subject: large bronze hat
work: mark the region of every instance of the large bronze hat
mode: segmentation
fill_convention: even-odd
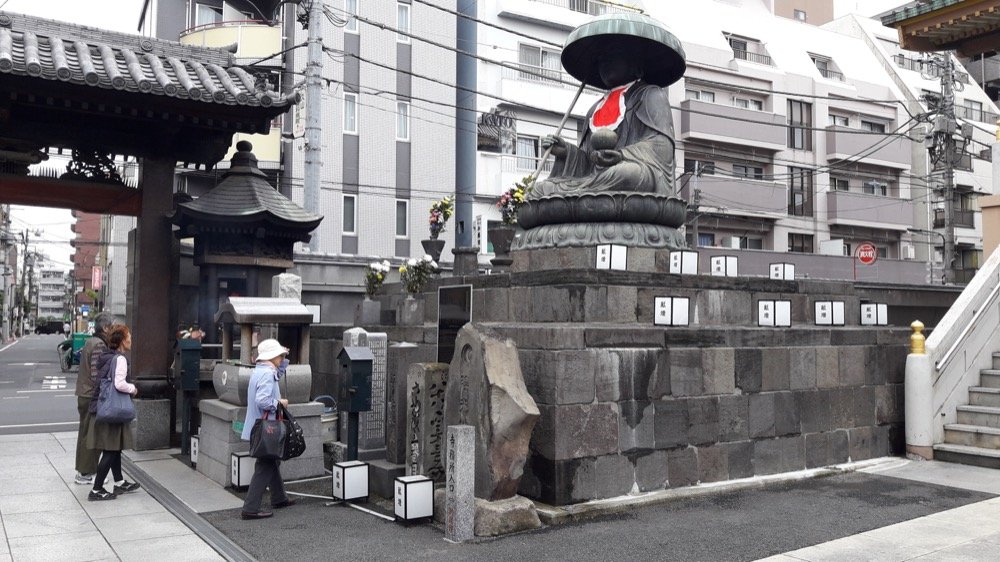
[[[683,76],[686,66],[684,50],[679,40],[659,22],[646,15],[637,13],[617,13],[597,17],[572,31],[566,40],[561,57],[562,64],[567,72],[585,84],[603,89],[605,86],[598,72],[598,56],[617,48],[624,49],[630,54],[641,61],[644,69],[643,79],[652,84],[665,87],[675,82]]]

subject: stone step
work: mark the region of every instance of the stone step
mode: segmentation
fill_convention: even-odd
[[[991,468],[1000,468],[1000,451],[996,450],[963,445],[959,445],[943,443],[934,445],[934,459],[946,462],[952,462],[976,466]]]
[[[962,424],[1000,428],[1000,408],[984,406],[963,405],[957,407],[957,423]]]
[[[947,424],[944,426],[945,432],[945,443],[991,449],[1000,450],[1000,428],[996,428],[962,424]]]
[[[994,352],[992,355],[992,363],[993,369],[1000,369],[1000,352]]]
[[[980,370],[980,386],[990,388],[1000,388],[1000,370],[988,369]]]
[[[995,407],[1000,408],[1000,388],[976,387],[969,387],[969,404],[971,405]]]

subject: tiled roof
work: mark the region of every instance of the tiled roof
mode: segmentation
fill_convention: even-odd
[[[232,55],[225,50],[189,46],[174,42],[115,32],[13,13],[0,12],[0,75],[14,75],[120,91],[163,96],[179,99],[229,105],[267,107],[283,107],[295,102],[294,96],[283,96],[271,90],[257,90],[255,77],[243,69],[232,65]]]

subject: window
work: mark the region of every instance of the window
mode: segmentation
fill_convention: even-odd
[[[396,138],[397,140],[404,141],[409,141],[410,105],[408,102],[397,102]]]
[[[698,246],[703,247],[711,247],[715,246],[715,235],[712,233],[699,233],[698,238]]]
[[[411,38],[407,35],[402,34],[404,33],[410,33],[410,8],[409,4],[397,3],[397,28],[401,33],[397,33],[397,41],[401,43],[409,43]]]
[[[767,55],[763,45],[758,40],[735,36],[724,33],[731,48],[735,59],[742,60],[765,65],[772,65],[771,58]]]
[[[988,121],[984,117],[983,106],[981,102],[970,100],[963,100],[958,108],[958,116],[964,118],[984,122]]]
[[[343,129],[344,133],[357,134],[358,130],[357,125],[357,94],[349,93],[344,93],[344,104]]]
[[[515,152],[518,157],[516,160],[516,167],[520,170],[533,170],[537,167],[538,147],[538,138],[520,135],[519,134],[516,141]]]
[[[804,22],[807,21],[807,13],[802,10],[795,9],[793,11],[794,19]]]
[[[863,192],[867,194],[883,196],[887,196],[888,183],[876,180],[868,180],[863,182]]]
[[[759,111],[763,111],[763,102],[760,100],[735,97],[733,99],[733,105],[737,107]]]
[[[408,201],[404,200],[396,200],[396,238],[406,238],[408,235]]]
[[[686,99],[691,99],[713,103],[715,102],[715,96],[714,92],[710,91],[690,89],[685,90]]]
[[[744,236],[740,238],[740,249],[746,249],[763,250],[763,238],[752,238]]]
[[[886,124],[881,122],[877,122],[868,120],[861,119],[861,129],[875,133],[886,133]]]
[[[849,182],[846,178],[841,178],[831,177],[831,186],[833,190],[838,191],[849,191]]]
[[[736,55],[736,58],[743,58],[741,55],[745,56],[748,51],[748,42],[747,40],[734,37],[729,37],[728,40],[731,47]]]
[[[801,234],[789,233],[788,238],[788,252],[813,253],[813,235]]]
[[[211,24],[223,21],[223,8],[220,6],[213,6],[202,4],[196,4],[195,25],[197,26]]]
[[[354,15],[358,14],[358,0],[344,0],[344,11],[349,14]],[[358,20],[354,17],[350,17],[344,28],[345,32],[358,33]]]
[[[531,67],[524,72],[519,73],[519,79],[533,81],[540,81],[559,80],[561,71],[560,52],[556,50],[542,48],[538,46],[519,44],[518,61],[521,65]]]
[[[569,0],[569,8],[574,11],[592,15],[604,15],[607,11],[607,5],[600,1],[592,0]]]
[[[788,144],[789,148],[804,150],[812,150],[812,133],[811,104],[799,101],[789,100],[788,105]]]
[[[763,167],[747,165],[741,165],[733,164],[733,174],[737,177],[760,180],[764,180],[764,171]]]
[[[356,197],[353,195],[343,195],[343,221],[342,226],[343,234],[348,235],[356,234],[356,215],[357,211],[356,206]]]
[[[795,216],[813,216],[813,206],[812,202],[813,180],[812,171],[808,169],[802,168],[789,167],[789,195],[790,199],[789,203],[788,214]]]
[[[836,126],[849,127],[849,117],[845,116],[833,114],[829,114],[829,125]]]
[[[713,175],[715,172],[715,162],[685,158],[684,163],[684,172],[692,174],[697,173],[700,175]]]

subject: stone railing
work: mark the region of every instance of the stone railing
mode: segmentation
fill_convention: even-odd
[[[945,424],[956,422],[956,407],[966,402],[968,388],[979,384],[980,370],[992,366],[992,353],[997,350],[997,343],[1000,339],[1000,265],[1000,251],[994,251],[926,340],[926,354],[910,354],[906,369],[906,432],[907,448],[928,459],[933,445],[943,441]]]

